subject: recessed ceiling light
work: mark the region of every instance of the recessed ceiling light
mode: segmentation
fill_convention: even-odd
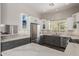
[[[54,3],[50,3],[49,6],[54,6]]]

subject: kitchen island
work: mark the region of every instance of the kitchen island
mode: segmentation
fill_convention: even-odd
[[[69,36],[65,35],[51,35],[47,34],[49,35],[42,35],[40,39],[40,44],[47,44],[53,46],[53,45],[59,47],[66,48],[66,47],[68,43],[71,38]]]

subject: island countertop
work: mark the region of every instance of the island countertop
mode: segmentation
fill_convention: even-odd
[[[79,36],[75,35],[71,35],[63,34],[41,34],[41,36],[44,35],[51,36],[55,36],[66,37],[70,37],[72,39],[79,39]]]

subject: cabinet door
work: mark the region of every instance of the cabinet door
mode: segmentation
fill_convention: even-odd
[[[44,43],[57,46],[60,46],[60,37],[58,36],[45,36]]]
[[[61,40],[60,44],[61,42],[60,46],[64,48],[66,48],[66,47],[68,43],[70,38],[65,37],[61,37],[60,41]]]
[[[58,36],[52,36],[52,40],[51,44],[52,44],[56,46],[60,46],[60,37]]]
[[[12,41],[6,42],[2,42],[1,45],[2,48],[0,49],[3,51],[11,49],[16,47],[30,43],[30,38],[23,38],[25,39],[20,39]]]
[[[40,36],[39,44],[43,44],[44,42],[44,36]]]

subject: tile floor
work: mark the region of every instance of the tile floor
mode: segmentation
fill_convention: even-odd
[[[73,43],[69,43],[64,52],[63,52],[53,49],[40,45],[34,43],[30,43],[16,48],[15,48],[5,51],[2,52],[2,55],[5,56],[79,56],[79,44]]]
[[[53,49],[43,46],[33,43],[29,43],[31,44],[28,44],[15,48],[2,52],[2,55],[5,56],[52,56],[57,55],[55,56],[62,55],[63,55],[63,52]]]

